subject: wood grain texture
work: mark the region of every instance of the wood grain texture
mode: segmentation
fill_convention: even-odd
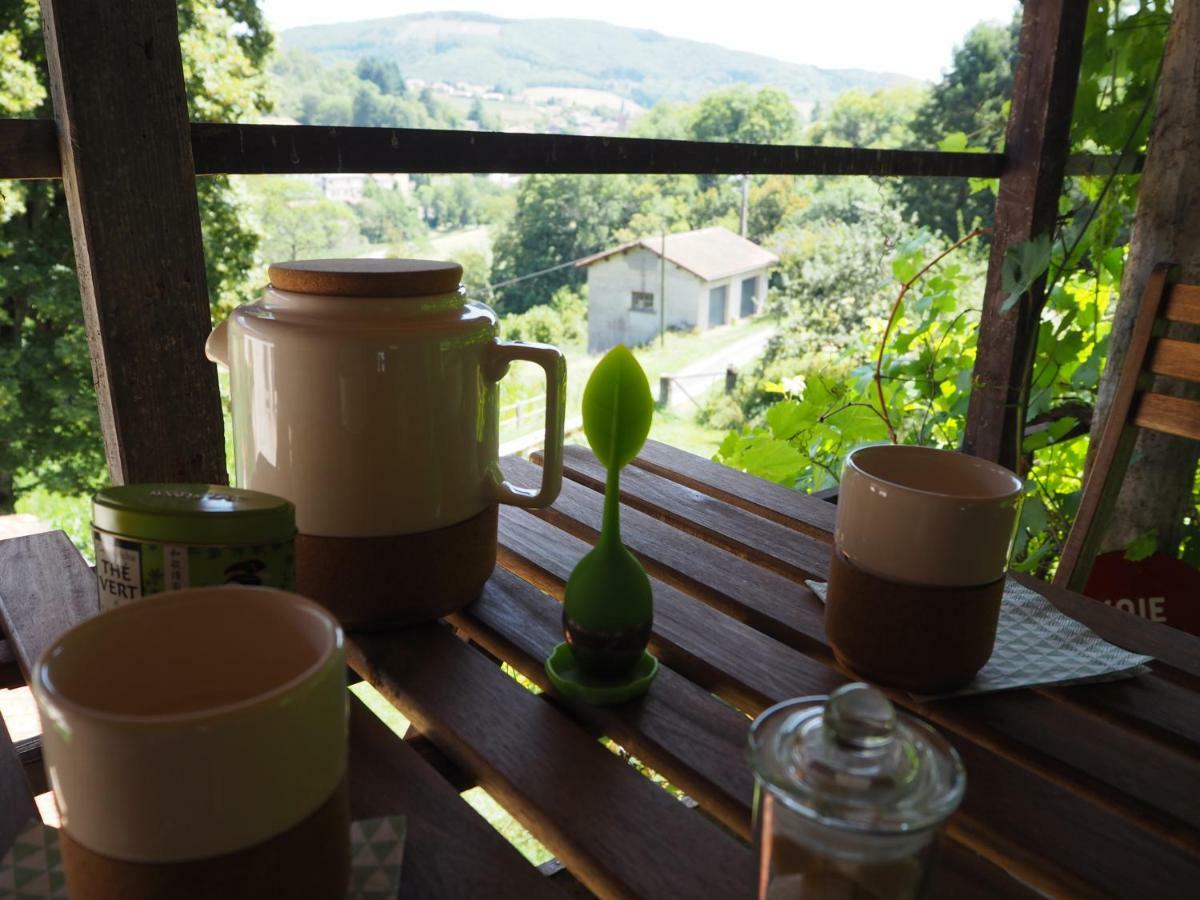
[[[192,123],[192,145],[198,174],[268,174],[345,172],[549,172],[610,171],[631,172],[667,171],[663,166],[678,166],[669,151],[683,145],[689,148],[693,168],[685,172],[759,173],[766,170],[740,165],[746,149],[728,150],[729,145],[674,141],[640,141],[658,147],[630,147],[611,138],[402,129],[313,126],[261,126],[228,124]],[[852,148],[805,147],[806,154],[792,154],[791,170],[803,166],[828,174],[1000,177],[1005,163],[1002,154],[972,154],[931,151],[856,151]],[[61,166],[53,121],[33,119],[0,119],[0,178],[61,178]],[[1107,174],[1116,170],[1140,172],[1143,158],[1121,159],[1112,155],[1074,154],[1067,161],[1067,174]]]
[[[215,366],[204,357],[204,346],[211,324],[175,6],[158,0],[126,0],[118,13],[90,0],[42,0],[42,17],[65,189],[109,471],[115,483],[146,481],[227,483],[222,417]]]
[[[403,711],[417,727],[465,769],[555,854],[585,885],[602,896],[739,897],[753,893],[754,860],[750,850],[719,827],[682,804],[613,755],[544,700],[532,695],[441,625],[413,627],[384,636],[356,636],[347,646],[351,665]],[[681,848],[686,848],[686,864],[681,861]]]
[[[826,647],[822,609],[817,604],[796,602],[797,596],[810,593],[806,586],[714,546],[681,539],[681,533],[670,524],[627,506],[622,511],[622,539],[627,548],[637,555],[650,574],[763,633],[796,646],[822,652]],[[586,541],[594,542],[599,533],[603,511],[602,494],[567,478],[553,507],[532,513]],[[538,468],[520,458],[503,459],[505,476],[522,484],[537,483],[540,476]],[[705,551],[697,554],[697,545]]]
[[[1057,585],[1079,591],[1083,588],[1110,518],[1136,439],[1136,434],[1128,420],[1134,403],[1171,267],[1162,264],[1155,268],[1148,282],[1124,358],[1123,368],[1095,449],[1088,464],[1083,495],[1062,553],[1054,581]]]
[[[1200,440],[1200,402],[1194,400],[1157,393],[1148,392],[1141,395],[1137,403],[1133,417],[1133,421],[1138,427],[1193,440]]]
[[[561,893],[533,867],[433,769],[352,694],[350,704],[350,788],[352,816],[356,819],[398,814],[407,816],[407,832],[400,898],[450,897],[461,898],[496,896],[502,885],[509,896],[536,898],[562,897]]]
[[[971,778],[985,785],[968,793],[963,809],[968,831],[988,830],[988,842],[972,846],[1034,883],[1058,890],[1079,891],[1080,885],[1117,879],[1130,890],[1144,878],[1157,878],[1160,888],[1178,882],[1200,860],[1190,844],[1163,843],[1167,828],[1151,828],[1133,816],[1144,807],[1127,797],[1122,811],[1115,811],[1112,791],[1105,792],[1099,804],[1092,798],[1102,786],[1089,777],[1065,778],[1061,767],[1026,757],[1015,759],[1013,739],[987,732],[985,723],[953,714],[952,704],[919,704],[893,691],[892,700],[936,724],[970,760]],[[773,702],[795,696],[828,693],[846,680],[845,675],[755,632],[732,627],[741,623],[709,623],[703,614],[708,608],[694,601],[690,607],[670,588],[654,581],[655,621],[651,645],[661,661],[754,715]],[[523,511],[501,514],[502,565],[558,594],[574,563],[589,547],[559,531]],[[1002,836],[1023,834],[1034,817],[1040,841],[1029,846]],[[1132,867],[1125,847],[1131,844],[1159,857],[1153,864],[1144,859]],[[1100,851],[1118,856],[1098,864],[1092,857]],[[1079,743],[1079,736],[1067,727],[1068,747]],[[1076,823],[1085,820],[1088,824],[1082,832]],[[1113,728],[1111,734],[1119,739],[1122,732]],[[1107,836],[1098,845],[1093,836]],[[1012,804],[1009,797],[1024,798]]]
[[[6,853],[15,839],[29,822],[39,817],[29,783],[4,721],[0,717],[0,858]]]
[[[1190,764],[1191,755],[1200,752],[1200,745],[1162,746],[1156,736],[1139,734],[1134,723],[1097,721],[1095,710],[1063,709],[1053,695],[1036,690],[1028,694],[1005,693],[947,704],[957,726],[992,740],[1014,742],[1018,752],[1035,753],[1041,764],[1065,767],[1069,777],[1094,779],[1126,794],[1124,801],[1138,807],[1139,814],[1154,817],[1161,811],[1191,825],[1200,825],[1200,813],[1180,796],[1179,786],[1186,783],[1200,792],[1200,768]],[[705,572],[720,569],[729,555],[687,534],[677,533],[670,551],[663,551],[659,542],[645,542],[640,535],[645,517],[626,517],[623,539],[644,545],[651,560],[685,560],[692,571]],[[1081,619],[1107,638],[1125,639],[1127,614],[1026,577],[1019,580],[1047,596],[1065,613]],[[1200,665],[1200,639],[1142,621],[1135,631],[1138,650],[1195,666]],[[1174,719],[1200,720],[1200,695],[1168,698],[1170,683],[1154,677],[1145,680],[1159,687],[1142,695],[1141,714],[1159,726]],[[811,643],[826,644],[823,629],[808,628],[805,641],[796,643],[787,626],[804,619],[789,610],[782,628],[763,629],[812,656]],[[799,584],[787,595],[791,605],[814,618],[824,611],[818,600]],[[775,544],[766,541],[760,548],[764,553],[778,552]],[[772,617],[774,606],[760,611],[763,617]],[[733,473],[738,481],[753,480],[742,473]],[[1147,761],[1145,765],[1130,765],[1133,758]],[[1079,735],[1090,737],[1079,750]],[[577,504],[568,498],[564,511]],[[828,651],[814,655],[827,661]],[[687,469],[686,459],[674,468]],[[1163,696],[1162,704],[1155,702],[1155,695]],[[1144,799],[1150,807],[1138,806]]]
[[[958,175],[968,177],[998,177],[1002,163],[1000,154],[982,154],[697,142],[671,140],[390,128],[196,124],[192,131],[198,173],[450,172],[675,173],[741,174],[746,172],[787,174]]]
[[[1177,284],[1170,288],[1164,312],[1164,317],[1173,322],[1192,324],[1200,324],[1200,285],[1184,284]]]
[[[1189,341],[1166,338],[1162,338],[1154,342],[1148,368],[1152,373],[1193,381],[1200,381],[1200,344]]]
[[[1195,829],[1200,820],[1186,797],[1200,790],[1200,769],[1194,764],[1198,749],[1194,742],[1178,742],[1179,728],[1164,742],[1156,732],[1141,733],[1152,719],[1158,728],[1180,719],[1186,722],[1200,720],[1200,695],[1171,690],[1169,683],[1153,677],[1138,679],[1143,685],[1138,703],[1123,702],[1105,709],[1063,707],[1071,689],[1000,694],[926,707],[912,707],[920,714],[934,716],[938,724],[1004,753],[1053,780],[1072,782],[1080,792],[1088,793],[1107,804],[1120,791],[1124,815],[1146,820],[1149,827],[1161,833],[1170,832],[1178,822],[1194,830],[1180,844],[1193,853],[1198,846]],[[1069,614],[1080,611],[1109,634],[1119,630],[1125,616],[1101,604],[1027,579],[1035,589],[1040,589]],[[1155,646],[1142,648],[1150,652],[1171,647],[1163,655],[1198,659],[1200,642],[1188,635],[1160,636],[1152,630]],[[685,534],[679,534],[676,553],[691,558],[693,568],[705,569],[705,555],[724,555]],[[1140,706],[1143,719],[1131,723],[1127,717]],[[633,540],[638,525],[623,529],[627,540]],[[1128,693],[1128,684],[1111,685],[1116,693]],[[686,471],[685,459],[671,468]],[[760,549],[770,553],[776,548],[766,543]],[[736,479],[751,480],[749,476],[736,472]],[[816,602],[797,597],[796,603]],[[1155,703],[1156,696],[1167,702]]]
[[[714,461],[690,454],[683,454],[671,447],[656,441],[648,441],[632,464],[724,500],[731,504],[828,542],[833,531],[837,507],[825,497],[804,494],[764,479],[755,479],[753,485],[736,477],[737,471]]]
[[[610,707],[596,707],[559,698],[572,717],[586,724],[594,733],[607,735],[689,795],[744,840],[752,838],[749,807],[754,782],[743,758],[749,722],[745,716],[663,664],[648,694],[640,702]],[[498,568],[477,603],[448,621],[493,655],[503,659],[544,690],[554,691],[544,668],[544,660],[563,638],[562,609],[556,600],[511,572]]]
[[[0,541],[0,616],[26,680],[40,653],[67,629],[99,612],[95,575],[63,531],[54,531]]]
[[[794,579],[817,578],[824,580],[828,573],[828,546],[798,534],[794,530],[731,505],[707,494],[663,478],[636,466],[629,466],[622,472],[621,485],[622,502],[670,523],[673,527],[691,532],[740,556],[783,573]],[[569,446],[564,449],[564,476],[598,490],[603,490],[606,471],[590,451],[580,446]],[[771,545],[773,552],[765,553],[760,548],[765,544]]]
[[[750,836],[753,778],[743,760],[749,721],[742,715],[664,665],[649,692],[641,701],[612,708],[598,708],[559,699],[572,715],[595,730],[609,736],[684,791],[744,839]],[[498,570],[477,603],[451,619],[453,624],[544,689],[553,690],[544,672],[543,659],[561,638],[561,607],[550,597],[511,573]],[[974,886],[987,885],[991,896],[1027,896],[1033,893],[995,865],[960,843],[948,842],[942,849],[929,896],[951,898],[968,896]]]
[[[1082,622],[1107,640],[1137,652],[1147,654],[1184,672],[1200,677],[1200,638],[1174,629],[1166,629],[1065,589],[1019,573],[1012,573],[1012,577],[1045,596],[1065,614]],[[723,466],[724,474],[717,485],[712,485],[701,463],[708,461],[682,450],[660,444],[656,448],[656,471],[662,471],[664,478],[673,480],[678,472],[689,473],[690,486],[719,500],[725,493],[755,495],[763,480]],[[628,521],[639,523],[643,520],[635,516]],[[520,465],[506,458],[505,465]],[[831,542],[831,535],[826,535],[825,543]],[[808,592],[802,592],[800,596],[809,597]],[[811,631],[810,637],[822,632]],[[689,548],[689,554],[698,552]]]
[[[832,671],[778,641],[726,615],[653,577],[654,618],[650,647],[660,660],[748,713],[760,710],[778,698],[826,693],[842,681]],[[577,563],[593,546],[524,511],[501,508],[500,564],[561,599],[563,587]]]
[[[993,223],[992,242],[964,441],[965,451],[1000,463],[1016,472],[1020,463],[1020,447],[1024,425],[1022,396],[1030,374],[1044,299],[1045,277],[1038,278],[1014,309],[1003,310],[1007,295],[1002,280],[1003,263],[1010,249],[1042,235],[1051,235],[1055,225],[1069,143],[1069,129],[1078,79],[1088,5],[1087,0],[1029,0],[1024,5],[1005,146],[1006,167],[1000,183]]]

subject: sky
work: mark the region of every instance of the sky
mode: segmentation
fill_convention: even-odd
[[[410,2],[391,0],[261,0],[267,19],[276,30],[295,26],[388,17],[427,11],[474,11],[510,18],[546,17],[596,19],[618,25],[655,30],[671,36],[709,42],[793,62],[829,68],[857,68],[898,73],[934,82],[949,65],[954,47],[971,27],[981,21],[1007,22],[1017,8],[1017,0],[755,0],[701,0],[421,0]]]

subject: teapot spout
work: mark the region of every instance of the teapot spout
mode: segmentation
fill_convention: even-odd
[[[228,335],[227,330],[230,321],[226,319],[215,327],[206,341],[205,348],[206,355],[209,360],[228,369],[229,365]]]

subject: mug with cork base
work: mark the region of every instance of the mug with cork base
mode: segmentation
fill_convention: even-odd
[[[149,900],[153,898],[246,900],[270,896],[302,896],[318,900],[340,900],[345,894],[350,868],[350,824],[346,779],[348,710],[342,629],[326,609],[296,594],[265,587],[223,586],[186,589],[127,604],[82,622],[58,638],[37,660],[30,679],[43,725],[43,756],[63,826],[59,838],[69,896],[91,900]]]
[[[847,457],[840,486],[825,614],[826,632],[837,659],[852,670],[879,683],[922,693],[947,692],[966,684],[988,660],[992,652],[1010,553],[1020,514],[1024,484],[1013,473],[997,464],[960,453],[916,446],[882,445],[858,448]]]

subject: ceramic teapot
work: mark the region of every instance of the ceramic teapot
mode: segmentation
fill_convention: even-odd
[[[459,264],[424,260],[305,260],[272,265],[263,298],[238,308],[209,336],[207,356],[229,369],[237,484],[284,497],[295,503],[297,523],[297,589],[331,607],[347,625],[383,625],[431,619],[472,602],[495,565],[497,503],[539,508],[552,504],[560,489],[565,401],[565,360],[555,347],[497,340],[497,316],[487,305],[464,298]],[[498,465],[498,383],[514,360],[528,360],[544,368],[546,379],[545,456],[541,485],[533,490],[508,483]]]

